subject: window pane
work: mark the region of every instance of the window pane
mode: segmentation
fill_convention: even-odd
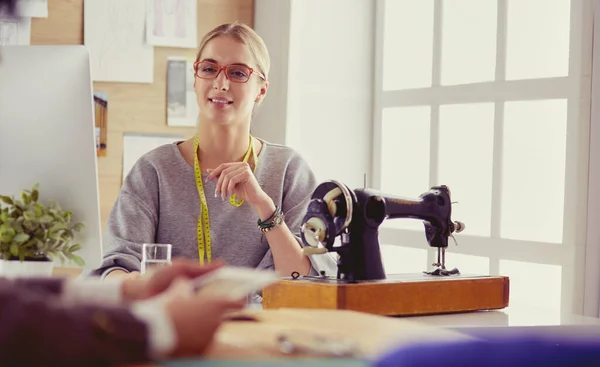
[[[571,1],[563,0],[508,0],[507,25],[507,42],[506,79],[509,80],[548,77],[564,76],[568,75],[569,59],[570,14]]]
[[[429,189],[430,145],[430,106],[419,106],[417,107],[397,107],[384,109],[382,117],[382,130],[381,189],[384,194],[388,194],[406,197],[417,197]],[[383,226],[397,228],[424,230],[422,222],[417,220],[402,219],[384,221]]]
[[[500,275],[509,276],[510,288],[509,307],[516,309],[533,309],[551,311],[560,311],[561,303],[562,266],[557,265],[539,264],[508,260],[500,260]]]
[[[441,84],[446,85],[463,84],[490,81],[495,80],[497,19],[497,0],[444,0],[443,4]]]
[[[383,43],[383,90],[394,90],[427,87],[431,86],[433,39],[433,21],[434,11],[433,0],[385,0],[385,13]]]
[[[501,190],[502,203],[500,233],[502,237],[523,240],[562,243],[566,141],[567,100],[545,100],[543,101],[529,101],[507,102],[505,108],[502,185]]]
[[[386,274],[422,273],[423,271],[428,270],[427,263],[427,250],[423,249],[419,249],[394,245],[382,244],[381,247],[382,258]]]
[[[451,189],[452,201],[456,201],[452,208],[452,218],[465,223],[466,227],[464,234],[489,236],[491,223],[491,202],[493,163],[494,103],[479,103],[477,104],[451,105],[440,106],[440,130],[438,178],[438,184],[445,184]]]
[[[471,255],[460,254],[452,253],[452,249],[453,243],[452,239],[449,239],[449,246],[446,252],[446,268],[449,269],[457,268],[462,275],[489,275],[489,258]],[[457,238],[459,245],[460,247],[460,238]]]

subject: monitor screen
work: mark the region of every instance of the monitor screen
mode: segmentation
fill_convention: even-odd
[[[31,189],[35,184],[39,184],[40,203],[47,204],[50,200],[58,202],[62,209],[72,211],[73,221],[85,224],[85,229],[75,237],[82,247],[77,253],[85,262],[85,268],[93,268],[100,265],[102,257],[101,231],[92,82],[91,77],[89,51],[82,45],[64,46],[0,46],[0,195],[20,197],[21,190]],[[71,263],[64,266],[78,266]],[[60,262],[55,262],[55,266],[60,266]]]

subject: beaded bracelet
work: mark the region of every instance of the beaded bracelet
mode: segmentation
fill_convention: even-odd
[[[268,232],[272,228],[279,226],[283,223],[285,217],[281,210],[280,206],[276,206],[276,208],[272,215],[263,221],[259,220],[257,221],[257,225],[260,231],[264,233]]]

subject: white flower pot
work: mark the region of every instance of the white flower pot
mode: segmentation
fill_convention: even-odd
[[[0,277],[14,278],[17,277],[48,277],[52,276],[53,268],[53,261],[23,261],[23,262],[16,260],[0,260]]]

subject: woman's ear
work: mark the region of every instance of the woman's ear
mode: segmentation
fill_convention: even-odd
[[[268,88],[268,82],[265,82],[261,87],[259,91],[259,93],[256,98],[255,101],[257,103],[264,99],[266,95]]]

